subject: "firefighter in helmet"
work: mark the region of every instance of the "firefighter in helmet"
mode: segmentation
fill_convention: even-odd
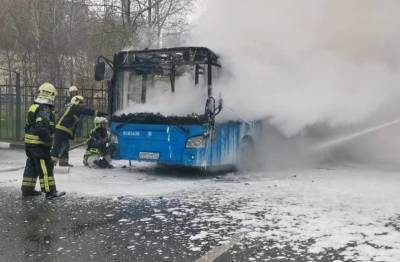
[[[46,198],[60,197],[66,193],[57,191],[53,171],[53,162],[51,161],[50,152],[54,130],[55,119],[54,102],[57,92],[54,86],[49,83],[43,83],[39,88],[39,92],[34,102],[30,107],[27,114],[25,129],[25,135],[24,140],[27,159],[21,188],[23,196],[31,196],[40,195],[41,192],[35,190],[38,175],[39,176],[41,191],[46,193]]]
[[[106,116],[106,113],[98,112],[88,107],[84,106],[84,98],[78,95],[73,97],[70,103],[66,106],[61,114],[61,116],[56,125],[55,130],[55,135],[54,140],[53,147],[51,151],[51,157],[54,163],[57,163],[60,159],[60,158],[69,147],[69,140],[75,137],[76,128],[80,121],[80,117],[83,115],[94,116]]]
[[[70,145],[69,140],[66,140],[64,146],[65,148],[60,156],[59,163],[60,166],[67,166],[72,167],[73,165],[69,163],[69,155]],[[75,86],[70,86],[68,90],[69,97],[68,95],[65,107],[67,107],[70,105],[71,101],[74,96],[78,96],[78,92],[79,92],[78,88]],[[78,133],[81,129],[81,127],[80,123],[78,123],[76,129]]]
[[[96,127],[90,132],[90,137],[87,141],[87,148],[84,157],[83,162],[85,166],[103,168],[114,168],[111,164],[111,160],[112,148],[110,141],[110,134],[107,128],[108,120],[103,117],[96,117],[94,121]]]
[[[67,104],[70,103],[71,99],[75,96],[79,95],[78,93],[79,91],[77,87],[75,86],[70,86],[68,91],[69,95],[69,97],[67,99]]]

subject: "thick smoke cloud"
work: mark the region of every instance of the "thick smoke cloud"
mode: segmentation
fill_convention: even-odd
[[[272,123],[287,135],[297,134],[309,126],[324,124],[334,127],[360,123],[386,114],[386,108],[399,109],[396,105],[400,99],[400,17],[397,12],[400,8],[400,1],[394,0],[377,1],[373,0],[281,0],[277,1],[267,0],[240,1],[236,0],[207,0],[201,9],[202,13],[198,16],[190,44],[209,47],[221,55],[225,78],[216,85],[217,91],[222,93],[225,103],[225,118],[230,112],[246,119],[269,117]]]

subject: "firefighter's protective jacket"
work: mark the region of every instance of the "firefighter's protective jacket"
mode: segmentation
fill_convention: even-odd
[[[77,125],[78,124],[80,120],[80,116],[83,115],[95,116],[103,113],[99,113],[96,111],[84,106],[75,104],[68,104],[66,106],[61,114],[61,116],[57,123],[56,128],[56,129],[64,132],[68,134],[69,138],[72,139],[74,138]]]
[[[99,150],[101,154],[107,153],[106,152],[106,144],[110,142],[110,137],[109,133],[107,129],[102,127],[97,127],[90,132],[90,137],[87,142],[88,148],[88,150],[95,148]]]
[[[54,132],[55,118],[55,114],[53,106],[45,104],[34,103],[28,110],[27,118],[25,128],[25,135],[24,140],[25,144],[30,145],[42,145],[46,146],[51,147],[52,141],[52,136]]]

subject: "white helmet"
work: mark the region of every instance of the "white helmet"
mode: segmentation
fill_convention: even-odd
[[[107,124],[108,122],[108,120],[104,117],[95,117],[94,122],[96,127],[100,125],[102,123]]]
[[[78,88],[75,86],[70,86],[69,90],[70,94],[72,92],[78,92]]]
[[[39,88],[39,92],[36,99],[34,100],[38,103],[47,104],[53,105],[54,103],[55,98],[57,94],[57,90],[55,88],[51,83],[45,82]]]
[[[77,95],[77,96],[72,97],[71,102],[71,104],[75,104],[76,105],[85,103],[84,102],[84,98],[81,96]]]

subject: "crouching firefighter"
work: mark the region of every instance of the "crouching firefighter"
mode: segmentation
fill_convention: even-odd
[[[27,159],[21,188],[23,196],[29,196],[40,195],[41,192],[35,190],[38,175],[39,176],[41,191],[46,193],[46,198],[60,197],[66,193],[57,191],[53,171],[53,164],[51,160],[50,153],[54,131],[55,116],[54,109],[54,102],[57,92],[53,85],[49,83],[43,83],[39,88],[39,93],[33,104],[29,107],[25,128],[25,135],[24,140]]]
[[[96,117],[94,121],[95,123],[95,128],[90,132],[90,137],[87,141],[87,148],[84,157],[83,162],[85,166],[103,168],[114,168],[111,164],[111,155],[113,151],[112,146],[110,142],[110,134],[107,128],[108,122],[106,118],[102,117]]]
[[[98,112],[89,108],[84,106],[84,98],[78,95],[73,97],[70,104],[67,105],[62,112],[60,117],[55,128],[55,133],[53,147],[51,151],[51,157],[55,165],[59,161],[61,154],[62,156],[69,147],[69,139],[74,140],[76,128],[79,122],[82,115],[95,116],[106,116],[106,113]]]

